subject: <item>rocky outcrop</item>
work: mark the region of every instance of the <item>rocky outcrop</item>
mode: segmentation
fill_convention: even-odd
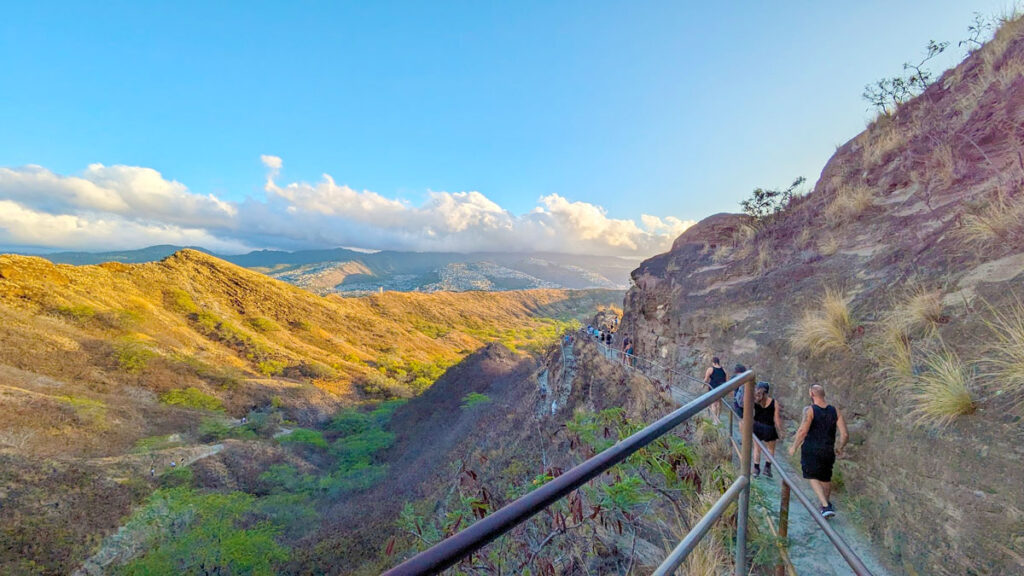
[[[632,275],[633,286],[626,296],[622,329],[634,337],[638,355],[660,359],[698,375],[714,354],[727,363],[742,362],[773,383],[792,429],[810,383],[824,383],[832,401],[846,412],[853,435],[848,458],[839,463],[841,509],[858,519],[876,541],[890,551],[897,568],[909,574],[1006,574],[1024,571],[1024,432],[1007,392],[991,376],[986,359],[997,346],[990,324],[995,316],[1024,300],[1024,28],[1019,21],[1007,24],[993,40],[891,117],[882,118],[835,152],[810,195],[795,199],[781,215],[759,226],[743,216],[719,213],[680,235],[670,251],[645,261]],[[907,335],[914,357],[911,368],[916,375],[928,370],[922,358],[946,350],[961,358],[976,411],[956,417],[947,427],[924,426],[911,414],[916,408],[912,387],[885,385],[886,333],[913,294],[939,294],[941,311],[927,330]],[[832,351],[808,352],[793,345],[799,321],[818,310],[826,289],[845,296],[852,319],[842,335],[846,342]]]

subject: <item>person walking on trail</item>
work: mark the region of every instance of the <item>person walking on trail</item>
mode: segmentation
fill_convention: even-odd
[[[774,457],[776,442],[779,438],[778,430],[782,429],[781,416],[781,409],[776,400],[770,396],[770,386],[768,382],[758,382],[755,391],[753,434],[764,443],[768,451]],[[762,453],[759,444],[755,443],[753,447],[753,476],[758,477],[761,472]],[[764,465],[764,473],[766,477],[772,478],[771,461],[766,461]]]
[[[821,505],[820,514],[827,519],[833,517],[836,513],[830,500],[832,472],[836,457],[841,455],[849,437],[845,421],[841,413],[833,406],[826,403],[824,387],[818,385],[811,385],[809,392],[812,403],[804,409],[802,422],[789,449],[790,456],[794,454],[797,448],[801,447],[801,465],[803,477],[809,481]],[[838,447],[836,443],[836,435],[837,429],[840,435]]]
[[[727,374],[722,366],[719,358],[716,356],[712,358],[711,366],[706,371],[704,381],[708,385],[710,389],[714,389],[724,384],[727,380]],[[715,423],[719,425],[720,421],[719,415],[720,413],[720,403],[716,401],[709,407],[709,411],[712,416]]]

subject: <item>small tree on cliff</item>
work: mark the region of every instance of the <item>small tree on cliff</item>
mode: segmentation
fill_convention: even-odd
[[[887,116],[893,114],[900,105],[923,92],[931,84],[933,79],[931,71],[926,68],[927,63],[943,52],[948,46],[950,42],[937,42],[930,39],[925,50],[925,56],[917,63],[907,62],[903,64],[904,75],[880,79],[875,83],[866,86],[862,96],[873,107],[880,113]]]
[[[741,201],[743,211],[760,223],[783,211],[792,199],[797,188],[807,180],[802,176],[795,179],[787,189],[770,189],[756,188],[749,199]]]

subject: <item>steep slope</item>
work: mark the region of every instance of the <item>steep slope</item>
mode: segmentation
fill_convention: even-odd
[[[850,458],[840,461],[840,511],[855,517],[909,574],[1009,574],[1024,571],[1024,432],[1020,424],[1021,387],[1009,376],[1022,368],[1024,311],[1024,125],[1024,22],[1007,23],[994,39],[890,117],[882,117],[861,134],[837,149],[810,195],[794,200],[781,215],[763,224],[744,216],[717,214],[683,233],[669,252],[645,261],[633,274],[634,287],[627,293],[623,330],[635,335],[637,353],[688,368],[697,376],[714,354],[728,363],[742,361],[774,384],[792,426],[810,383],[822,383],[851,422]]]
[[[0,255],[0,398],[5,416],[0,424],[0,488],[5,516],[0,549],[0,573],[65,573],[148,492],[170,461],[191,457],[190,448],[204,437],[226,436],[241,416],[274,412],[277,424],[284,418],[300,426],[321,423],[340,407],[390,395],[408,395],[428,387],[445,369],[491,341],[527,349],[543,347],[572,319],[619,298],[615,292],[528,291],[502,294],[389,294],[360,298],[321,297],[195,251],[183,250],[160,262],[132,265],[116,263],[78,267],[53,264],[41,258]],[[272,420],[260,434],[277,432]]]
[[[644,379],[601,357],[592,344],[581,351],[579,375],[567,380],[557,351],[541,362],[534,358],[512,355],[503,345],[490,345],[445,374],[432,389],[395,410],[388,427],[394,434],[394,444],[378,457],[388,468],[387,476],[376,485],[333,502],[320,529],[305,539],[296,563],[288,568],[289,573],[318,573],[326,567],[329,574],[376,574],[414,552],[417,544],[401,526],[402,515],[421,510],[425,537],[432,518],[454,518],[463,502],[452,494],[463,491],[486,495],[488,510],[493,510],[544,475],[566,469],[579,460],[564,429],[578,412],[591,413],[613,407],[642,422],[664,415],[670,405],[669,398]],[[589,537],[592,548],[584,557],[598,573],[621,573],[615,562],[629,563],[628,550],[598,554],[592,549],[601,538]],[[551,397],[558,394],[564,399],[554,413],[549,409]],[[515,553],[510,553],[506,570],[516,573]],[[618,537],[605,533],[603,546],[609,547]],[[514,538],[515,546],[527,547],[527,538]],[[649,561],[662,556],[645,551],[642,556]],[[465,517],[458,525],[465,528],[473,519]],[[481,399],[478,404],[466,404],[473,395]],[[647,519],[654,523],[654,508]],[[565,573],[581,573],[567,567]]]

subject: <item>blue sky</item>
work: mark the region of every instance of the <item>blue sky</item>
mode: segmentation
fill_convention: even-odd
[[[270,218],[295,198],[272,205],[263,154],[283,160],[273,186],[316,188],[325,173],[357,194],[340,200],[359,203],[364,189],[417,210],[438,201],[438,195],[477,192],[513,220],[539,210],[573,219],[595,206],[608,219],[630,221],[661,240],[631,239],[632,251],[659,250],[681,227],[674,221],[643,227],[641,215],[687,221],[730,210],[756,186],[780,186],[803,174],[812,184],[835,147],[861,131],[869,114],[860,95],[866,83],[900,71],[901,62],[916,57],[930,38],[954,41],[940,68],[955,62],[973,12],[998,13],[1007,2],[937,0],[929,2],[782,2],[714,3],[672,2],[343,2],[7,3],[0,24],[0,167],[40,166],[57,178],[80,178],[90,164],[147,168],[195,195],[257,209]],[[305,196],[322,226],[355,224],[349,236],[284,234],[269,224],[259,234],[242,235],[236,223],[215,227],[163,219],[140,202],[116,216],[142,226],[119,243],[145,243],[147,226],[176,226],[205,231],[230,247],[300,247],[367,240],[389,247],[462,248],[478,241],[418,242],[415,229],[431,219],[412,219],[399,235],[381,233],[375,217],[322,209],[323,193],[337,200],[340,193],[320,187],[320,200]],[[81,236],[22,237],[9,231],[0,243],[96,248],[117,247],[118,240],[89,241]],[[480,207],[484,201],[465,194],[440,200]],[[73,215],[94,222],[101,210],[91,204]],[[598,234],[635,233],[620,226]],[[454,227],[481,225],[476,216]],[[577,248],[599,251],[599,240]],[[42,185],[35,195],[59,194]],[[571,233],[548,222],[541,228]],[[448,233],[435,225],[434,239]]]

